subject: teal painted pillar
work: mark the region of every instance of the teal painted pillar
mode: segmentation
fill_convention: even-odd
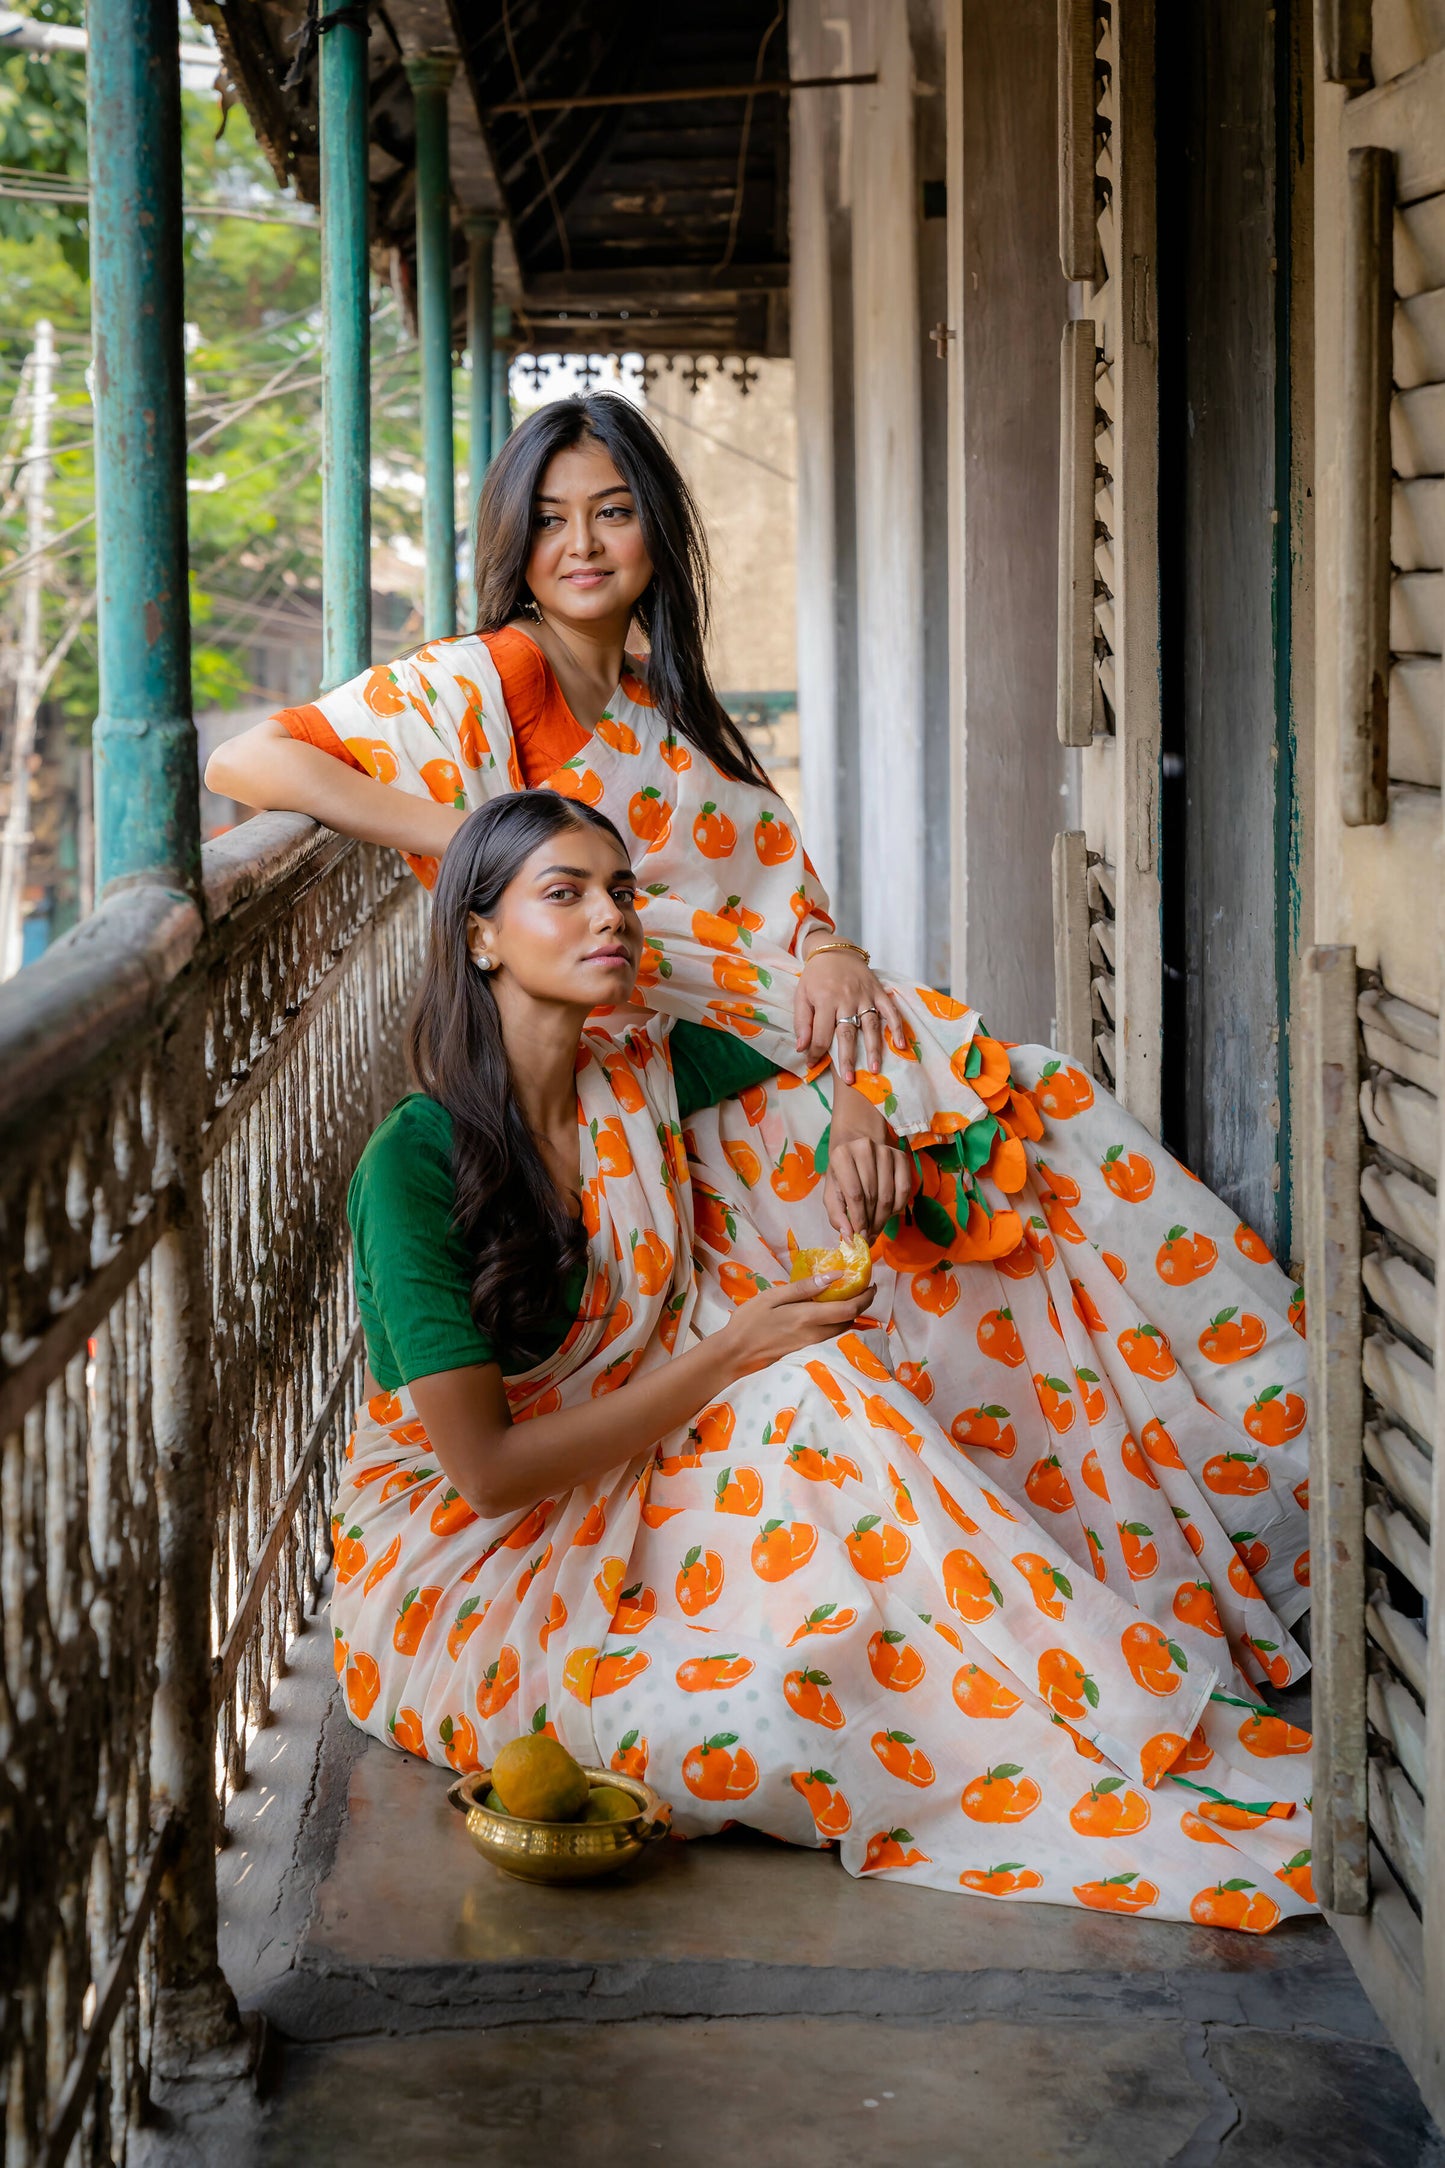
[[[469,487],[473,519],[492,451],[492,395],[495,219],[473,214],[464,223],[469,242],[469,291],[468,330],[471,359],[469,456],[470,460]]]
[[[418,321],[421,368],[421,409],[424,465],[425,635],[428,639],[453,635],[456,622],[455,493],[452,394],[451,305],[451,222],[447,98],[456,63],[449,55],[415,55],[404,62],[414,94]]]
[[[510,353],[500,342],[510,335],[510,311],[498,311],[494,326],[494,339],[492,359],[491,428],[491,451],[493,458],[510,435],[512,423],[509,384]]]
[[[366,25],[343,12],[321,32],[319,59],[320,173],[324,350],[322,414],[323,542],[323,688],[330,689],[364,670],[371,660],[368,183],[369,84]]]
[[[89,12],[87,87],[95,421],[99,709],[94,735],[98,891],[146,876],[194,893],[200,877],[199,774],[190,685],[181,221],[181,128],[177,22],[173,0],[107,0]]]

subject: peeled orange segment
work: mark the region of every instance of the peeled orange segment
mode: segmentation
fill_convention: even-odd
[[[838,1301],[862,1292],[870,1283],[873,1268],[869,1245],[865,1237],[859,1234],[847,1238],[831,1249],[796,1249],[791,1260],[790,1280],[795,1283],[816,1275],[843,1275],[842,1279],[835,1279],[813,1298],[819,1301]]]

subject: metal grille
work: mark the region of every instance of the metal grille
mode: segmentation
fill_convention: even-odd
[[[0,1630],[0,1841],[12,1967],[0,2021],[6,2164],[123,2162],[172,1968],[192,1980],[214,1957],[214,1822],[193,1829],[187,1800],[208,1797],[211,1744],[165,1710],[215,1707],[215,1774],[222,1799],[244,1779],[246,1738],[264,1719],[288,1641],[315,1603],[328,1552],[325,1501],[361,1380],[344,1209],[345,1187],[366,1135],[401,1083],[399,1023],[419,966],[426,902],[398,861],[273,815],[207,847],[206,919],[170,894],[140,887],[117,898],[0,994]],[[197,1640],[184,1592],[212,1587],[210,1646]],[[158,1899],[164,1867],[176,1892],[172,1917]],[[209,1512],[181,1511],[199,1484]]]

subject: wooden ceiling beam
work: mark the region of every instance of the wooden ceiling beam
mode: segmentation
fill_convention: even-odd
[[[502,101],[487,108],[487,117],[608,106],[637,106],[724,99],[734,100],[767,95],[787,96],[797,91],[877,84],[877,72],[835,76],[778,80],[770,79],[739,84],[699,85],[666,89]]]
[[[662,299],[675,303],[716,303],[724,298],[787,290],[791,273],[787,262],[758,264],[732,263],[722,272],[715,272],[706,264],[681,264],[628,267],[576,267],[570,272],[528,272],[524,279],[527,305],[539,308],[612,308]]]

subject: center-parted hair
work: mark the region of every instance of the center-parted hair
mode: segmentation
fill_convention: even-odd
[[[468,916],[494,917],[506,890],[534,851],[565,830],[591,827],[606,833],[628,863],[627,847],[609,819],[591,807],[544,789],[508,794],[471,813],[448,846],[434,891],[427,954],[408,1029],[408,1057],[417,1086],[448,1111],[453,1125],[454,1222],[472,1258],[471,1311],[477,1326],[493,1338],[506,1369],[528,1368],[544,1354],[565,1304],[564,1283],[586,1259],[587,1239],[581,1222],[564,1205],[519,1104],[489,975],[479,972],[468,951]]]
[[[509,436],[489,468],[478,508],[474,552],[479,633],[496,632],[523,614],[530,599],[525,573],[535,537],[536,502],[547,467],[555,455],[592,439],[609,454],[633,498],[654,575],[633,611],[649,642],[648,689],[664,722],[733,780],[769,786],[767,775],[714,691],[704,656],[710,612],[710,569],[705,536],[695,500],[660,435],[635,404],[618,394],[600,392],[559,399],[535,411]]]

